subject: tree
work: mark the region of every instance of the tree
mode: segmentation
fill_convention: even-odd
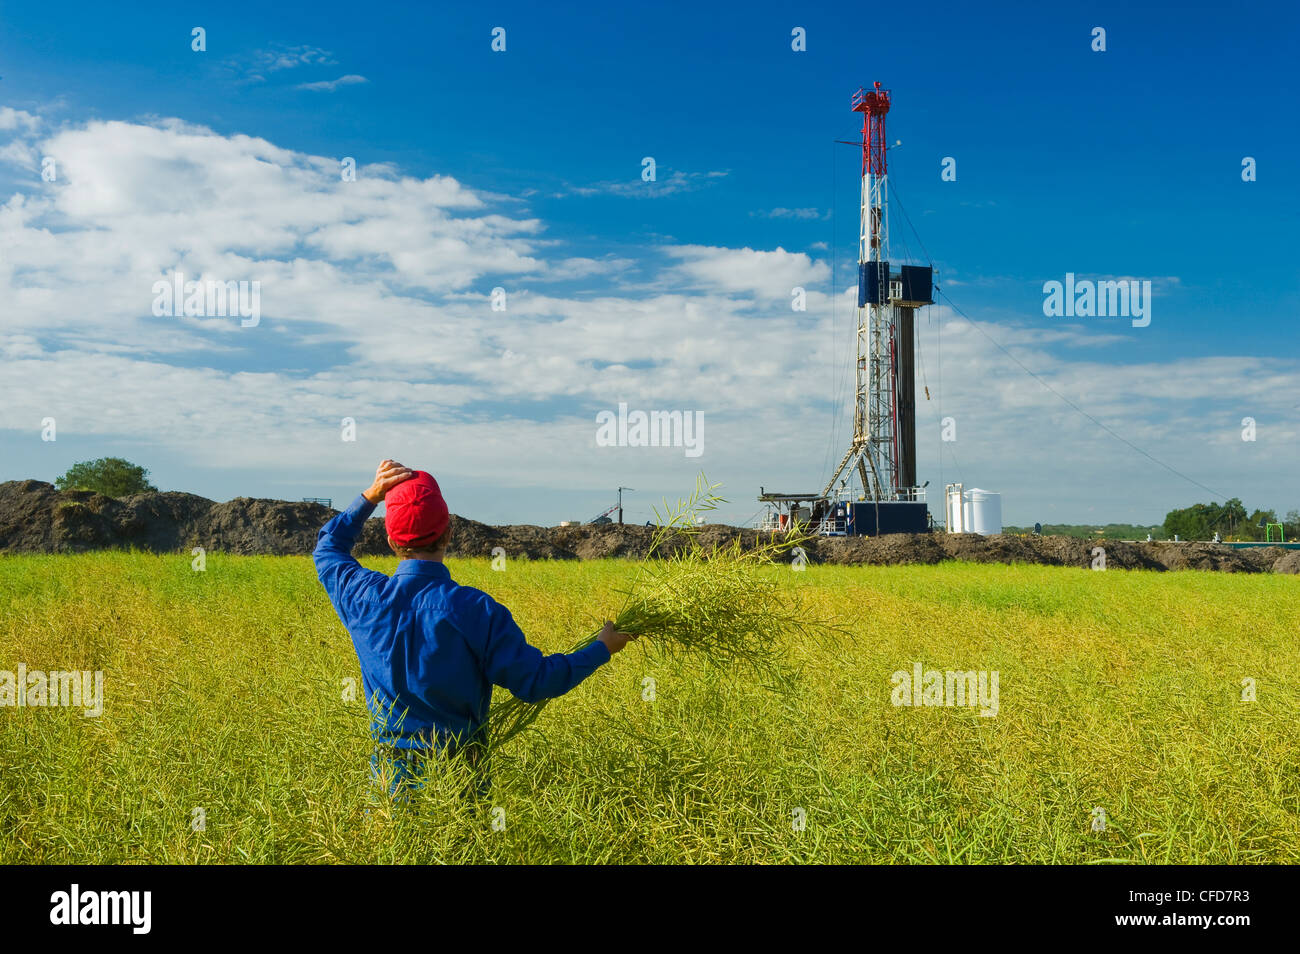
[[[1213,515],[1208,529],[1211,535],[1215,532],[1219,532],[1222,537],[1240,533],[1247,520],[1247,512],[1240,498],[1231,498],[1221,508],[1214,504],[1208,506],[1218,509]]]
[[[121,497],[158,490],[147,481],[149,471],[122,458],[102,458],[97,460],[77,462],[66,473],[55,480],[55,486],[60,490],[88,490],[112,497]]]
[[[1191,507],[1169,512],[1164,521],[1164,529],[1171,539],[1176,535],[1183,540],[1205,539],[1207,535],[1206,531],[1209,521],[1207,517],[1207,507],[1203,504],[1196,504]]]
[[[1277,516],[1275,510],[1257,510],[1248,518],[1244,526],[1244,532],[1247,539],[1261,541],[1265,539],[1267,525],[1277,523]]]
[[[1264,534],[1260,521],[1277,522],[1273,511],[1257,510],[1249,516],[1240,498],[1232,498],[1223,503],[1195,504],[1188,508],[1170,511],[1165,518],[1164,527],[1170,537],[1176,534],[1183,540],[1209,540],[1217,531],[1223,539],[1263,540]]]

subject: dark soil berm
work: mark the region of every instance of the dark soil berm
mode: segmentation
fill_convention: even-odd
[[[310,554],[319,530],[335,512],[321,504],[241,497],[222,503],[182,492],[154,492],[116,499],[85,491],[59,491],[51,484],[34,480],[0,482],[0,553],[76,553],[108,549],[134,549],[161,553],[188,552],[193,548],[238,554]],[[872,538],[815,538],[804,545],[809,562],[865,565],[932,564],[947,560],[1091,567],[1096,541],[1056,536],[936,534],[903,534]],[[450,556],[489,556],[500,546],[509,558],[558,559],[643,558],[650,547],[652,527],[611,524],[547,527],[525,525],[491,526],[458,516]],[[1300,573],[1300,552],[1276,547],[1237,549],[1210,543],[1128,542],[1109,541],[1104,544],[1107,569],[1200,570]],[[757,540],[757,530],[709,524],[699,531],[704,545]],[[382,519],[370,519],[355,551],[359,556],[389,554]]]

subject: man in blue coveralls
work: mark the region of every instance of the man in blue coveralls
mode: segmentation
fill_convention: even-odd
[[[424,759],[433,751],[464,756],[478,771],[480,795],[487,785],[484,733],[493,685],[503,686],[525,702],[537,702],[566,693],[624,647],[630,638],[606,622],[596,642],[576,653],[545,655],[529,644],[508,609],[480,590],[454,583],[444,562],[452,531],[449,511],[434,477],[387,459],[380,464],[372,485],[321,529],[313,556],[319,577],[357,651],[376,749],[371,765],[376,779],[387,782],[393,795],[418,782]],[[388,544],[401,559],[393,577],[364,568],[350,554],[369,514],[385,499]]]

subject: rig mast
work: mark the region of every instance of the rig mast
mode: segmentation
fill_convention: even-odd
[[[895,272],[890,269],[887,206],[888,194],[886,120],[891,104],[891,92],[876,81],[871,88],[861,87],[851,98],[852,111],[862,113],[855,396],[852,442],[821,493],[770,493],[760,486],[759,500],[780,509],[779,528],[808,520],[823,533],[875,534],[898,532],[921,532],[929,528],[924,488],[917,486],[915,423],[914,309],[933,303],[933,269],[929,266],[901,265]]]
[[[894,308],[889,299],[888,226],[886,211],[887,168],[885,122],[890,106],[890,92],[876,82],[870,90],[861,87],[851,98],[852,110],[863,114],[859,255],[859,281],[854,431],[851,444],[822,493],[825,498],[833,494],[836,482],[856,465],[864,497],[875,500],[894,500],[899,489],[896,384],[895,321]]]

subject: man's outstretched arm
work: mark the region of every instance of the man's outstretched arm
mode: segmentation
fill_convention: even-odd
[[[544,654],[529,643],[508,609],[484,594],[478,594],[476,612],[481,615],[478,623],[479,631],[484,633],[483,658],[485,672],[492,683],[507,689],[524,702],[534,703],[562,695],[584,680],[624,646],[630,637],[615,631],[612,623],[606,623],[598,639],[586,648],[573,653]]]

